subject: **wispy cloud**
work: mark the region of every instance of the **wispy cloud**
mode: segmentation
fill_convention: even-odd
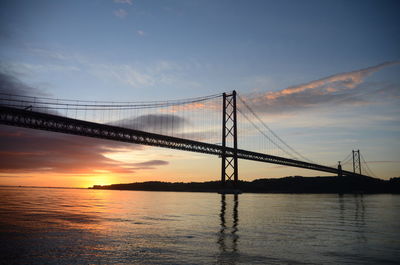
[[[122,83],[128,84],[130,86],[134,88],[138,88],[150,86],[154,85],[155,81],[155,77],[130,65],[124,65],[102,64],[90,64],[88,69],[90,73],[101,78],[106,78],[116,80]]]
[[[72,52],[67,52],[54,49],[32,46],[28,45],[25,50],[31,55],[38,56],[47,59],[51,59],[66,62],[72,61],[82,63],[88,62],[86,56]]]
[[[47,64],[37,64],[25,62],[0,62],[0,71],[12,72],[16,74],[29,75],[33,75],[38,73],[67,72],[75,73],[78,71],[85,74],[93,76],[97,79],[105,80],[119,83],[134,88],[145,88],[154,87],[168,89],[166,88],[194,89],[202,88],[201,84],[186,77],[187,72],[198,66],[191,64],[182,64],[170,61],[161,60],[152,63],[140,64],[115,64],[99,62],[84,55],[76,54],[70,54],[66,52],[36,48],[29,48],[28,51],[35,56],[51,59],[51,63]]]
[[[180,66],[174,63],[164,61],[160,61],[146,66],[139,66],[128,64],[105,64],[91,63],[86,65],[89,72],[99,78],[106,78],[124,84],[126,84],[133,88],[140,88],[151,87],[166,88],[171,87],[178,88],[182,87],[195,89],[201,87],[201,85],[195,81],[187,80],[184,76],[184,69]]]
[[[289,87],[279,91],[259,93],[254,93],[247,98],[257,107],[259,111],[276,112],[288,111],[315,106],[320,104],[333,102],[337,103],[368,104],[362,97],[357,97],[362,84],[364,83],[365,78],[369,76],[373,73],[390,66],[400,64],[399,60],[394,62],[387,62],[374,66],[354,71],[337,74],[307,83]]]
[[[125,4],[133,5],[131,4],[133,4],[132,0],[114,0],[114,3]]]
[[[128,14],[126,10],[122,9],[117,9],[119,10],[116,10],[113,12],[115,16],[119,17],[120,18],[125,18],[127,15]]]
[[[137,33],[138,35],[143,36],[145,35],[145,32],[141,30],[138,30]]]
[[[57,51],[46,49],[39,48],[33,47],[28,47],[28,51],[32,53],[46,57],[53,59],[62,60],[70,59],[72,57],[67,55]]]
[[[394,164],[400,163],[400,162],[399,160],[395,160],[393,161],[366,161],[367,163],[372,164],[383,164],[392,163],[396,163]]]
[[[0,63],[0,71],[12,70],[16,70],[20,73],[22,74],[29,73],[45,73],[64,72],[62,73],[69,72],[76,72],[81,70],[78,66],[58,64],[49,63],[47,64],[35,64],[27,63],[18,62],[14,63]]]
[[[149,161],[137,163],[132,163],[130,164],[133,168],[137,170],[138,169],[142,169],[140,170],[147,169],[152,169],[157,166],[162,166],[170,164],[166,161],[162,160],[151,160]]]
[[[308,91],[316,91],[317,94],[327,94],[335,92],[342,90],[351,89],[355,88],[358,85],[363,82],[364,79],[371,74],[382,69],[382,68],[400,63],[400,62],[387,62],[379,65],[355,71],[333,75],[322,79],[313,81],[308,83],[287,88],[277,92],[268,92],[264,97],[270,100],[275,100],[275,99],[293,94],[296,94]]]

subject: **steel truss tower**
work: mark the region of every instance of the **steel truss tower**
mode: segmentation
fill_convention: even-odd
[[[222,131],[222,150],[221,159],[222,163],[221,168],[221,182],[224,187],[228,181],[233,182],[233,187],[237,187],[238,177],[238,170],[237,147],[237,120],[236,97],[236,91],[233,91],[231,94],[223,93],[223,108]],[[229,147],[233,148],[233,153],[227,156],[226,148]]]
[[[356,171],[359,171],[360,176],[361,174],[361,165],[360,150],[355,151],[355,150],[352,151],[353,159],[353,172],[356,173]]]

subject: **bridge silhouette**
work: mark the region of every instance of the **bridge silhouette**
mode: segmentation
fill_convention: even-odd
[[[0,124],[8,125],[97,138],[143,145],[153,146],[214,155],[221,157],[221,182],[224,186],[229,181],[235,188],[239,178],[238,169],[238,159],[256,161],[331,173],[345,177],[374,175],[359,150],[353,151],[337,166],[328,166],[313,162],[295,150],[270,129],[246,100],[238,95],[235,90],[231,92],[190,99],[163,101],[133,102],[87,101],[58,99],[42,97],[3,94],[0,103]],[[246,126],[239,131],[245,133],[251,131],[249,138],[254,140],[244,140],[244,144],[253,142],[258,150],[251,150],[238,147],[239,114]],[[190,119],[199,121],[204,126],[202,130],[184,127]],[[269,148],[269,153],[260,151],[260,140],[254,139],[255,133],[260,136]],[[342,165],[349,163],[352,157],[353,171],[342,169]],[[212,116],[218,116],[217,121],[212,121]],[[221,141],[216,144],[217,138]]]

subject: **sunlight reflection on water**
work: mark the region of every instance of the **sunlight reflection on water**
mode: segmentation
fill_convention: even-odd
[[[242,194],[238,196],[207,193],[187,193],[95,190],[76,189],[10,188],[1,187],[0,192],[0,263],[9,264],[152,264],[358,264],[395,264],[400,258],[400,195],[346,195]]]

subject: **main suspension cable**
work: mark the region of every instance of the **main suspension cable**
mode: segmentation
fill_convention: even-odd
[[[288,152],[284,149],[277,143],[266,134],[265,133],[262,129],[258,127],[258,125],[253,122],[246,114],[239,109],[238,110],[246,119],[248,121],[264,136],[271,142],[281,150],[291,157],[294,158],[293,154],[292,154]]]
[[[97,110],[102,109],[102,110],[125,109],[139,109],[156,108],[176,106],[196,103],[206,101],[220,97],[222,97],[222,94],[217,94],[201,97],[192,98],[176,100],[160,101],[149,101],[127,102],[96,101],[91,101],[64,99],[57,99],[45,97],[38,97],[0,93],[0,95],[8,96],[13,98],[2,98],[1,101],[10,102],[2,105],[8,105],[12,107],[20,107],[17,103],[34,105],[33,108],[60,109],[67,109],[74,108],[74,110]],[[77,102],[74,105],[73,102]]]
[[[299,157],[309,162],[314,163],[313,161],[304,156],[298,152],[283,140],[265,123],[245,101],[243,98],[238,95],[238,97],[239,99],[250,112],[263,126],[266,129],[274,136],[285,146],[288,148]],[[285,151],[280,147],[278,145],[278,149],[279,148],[286,153],[288,153],[285,149]],[[268,137],[271,141],[272,142],[276,145],[277,144]],[[265,136],[266,136],[264,133],[262,134]]]
[[[368,169],[365,171],[369,172],[369,175],[374,177],[377,178],[378,178],[376,174],[371,170],[368,164],[362,155],[361,153],[360,155],[362,160],[365,165],[365,169]]]

